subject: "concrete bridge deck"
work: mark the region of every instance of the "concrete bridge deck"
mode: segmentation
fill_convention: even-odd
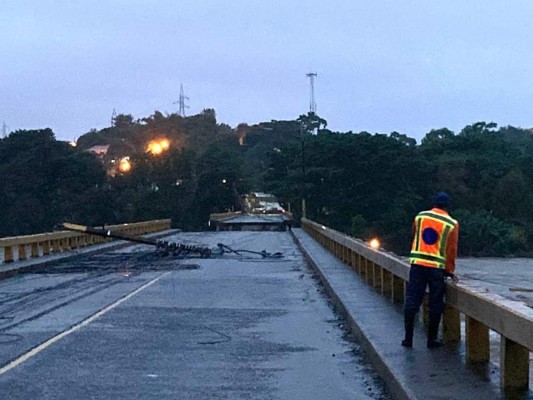
[[[335,313],[315,274],[308,266],[289,233],[226,232],[222,233],[178,234],[168,238],[175,241],[201,243],[212,246],[221,241],[236,249],[282,251],[286,258],[268,260],[230,255],[217,259],[155,259],[149,246],[133,246],[113,251],[109,248],[72,258],[51,261],[41,269],[0,281],[0,399],[357,399],[390,399],[382,381],[368,364],[360,345],[351,340],[342,320]]]
[[[63,255],[52,256],[43,268],[42,259],[11,263],[1,268],[11,270],[32,268],[37,263],[39,269],[0,282],[0,397],[12,399],[109,399],[113,398],[144,399],[182,398],[187,399],[225,398],[282,399],[449,399],[533,399],[532,393],[502,393],[498,384],[498,366],[491,364],[475,371],[465,365],[463,348],[450,346],[436,350],[426,350],[422,326],[416,328],[414,349],[404,349],[399,344],[403,333],[402,310],[381,296],[348,267],[300,229],[293,229],[292,233],[242,232],[175,234],[169,240],[211,246],[223,242],[235,248],[284,252],[283,260],[268,260],[232,255],[219,259],[154,259],[149,246],[125,246],[110,243],[77,252],[74,258]],[[293,239],[297,241],[314,270],[309,268]],[[331,297],[340,314],[334,312],[327,294]],[[346,327],[355,333],[355,342]]]

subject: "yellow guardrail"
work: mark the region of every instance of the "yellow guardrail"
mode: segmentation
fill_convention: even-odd
[[[446,307],[443,318],[443,334],[445,342],[457,342],[461,340],[461,316],[465,322],[466,362],[484,362],[490,361],[490,330],[497,332],[501,335],[500,354],[500,384],[504,389],[527,388],[529,384],[530,352],[533,351],[533,309],[522,302],[511,300],[489,293],[482,289],[461,284],[447,284]],[[393,254],[373,249],[364,242],[307,219],[302,218],[302,228],[337,257],[348,265],[370,284],[393,302],[403,303],[405,299],[405,289],[409,276],[410,265]],[[427,317],[427,298],[423,310],[425,321]]]
[[[31,235],[12,237],[0,238],[0,247],[3,251],[3,262],[8,263],[17,260],[26,260],[29,256],[33,258],[59,253],[79,248],[110,241],[111,240],[98,236],[69,231],[58,231]],[[141,235],[160,231],[170,229],[171,223],[170,219],[148,221],[106,226],[107,230],[134,235]]]

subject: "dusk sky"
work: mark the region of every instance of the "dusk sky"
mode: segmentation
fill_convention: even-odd
[[[10,130],[52,128],[60,140],[75,139],[93,128],[100,129],[109,126],[113,110],[141,119],[156,111],[177,113],[180,83],[190,98],[187,115],[199,113],[205,108],[215,108],[218,121],[232,125],[296,118],[309,110],[309,82],[306,72],[317,72],[315,95],[318,113],[333,131],[401,132],[419,140],[430,130],[445,127],[457,132],[466,125],[479,121],[493,121],[502,126],[533,127],[533,0],[454,0],[442,1],[420,0],[273,1],[239,0],[160,0],[63,1],[59,0],[1,0],[0,8],[0,126],[4,121]]]

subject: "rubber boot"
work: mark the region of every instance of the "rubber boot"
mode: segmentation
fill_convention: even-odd
[[[413,345],[414,322],[415,317],[410,315],[405,315],[404,319],[405,331],[405,337],[401,344],[405,347],[411,348]]]
[[[438,333],[440,321],[440,315],[436,316],[434,316],[430,315],[430,317],[428,329],[428,333],[427,348],[437,348],[443,346],[443,342],[436,337],[438,337]]]

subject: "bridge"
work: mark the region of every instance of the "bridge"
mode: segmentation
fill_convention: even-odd
[[[125,233],[163,236],[170,240],[214,246],[221,241],[236,249],[240,248],[284,252],[284,259],[262,259],[235,253],[221,258],[157,258],[148,246],[125,244],[70,231],[0,239],[3,257],[0,271],[0,371],[0,397],[13,399],[42,398],[190,398],[327,399],[331,398],[432,399],[532,399],[530,359],[533,348],[533,309],[524,302],[505,298],[468,279],[447,287],[447,307],[443,320],[444,349],[426,350],[424,332],[425,308],[416,329],[414,349],[405,349],[399,345],[403,332],[402,306],[409,265],[394,254],[370,248],[366,243],[304,218],[302,228],[284,232],[230,232],[184,233],[170,230],[170,221],[164,220],[112,227]]]

